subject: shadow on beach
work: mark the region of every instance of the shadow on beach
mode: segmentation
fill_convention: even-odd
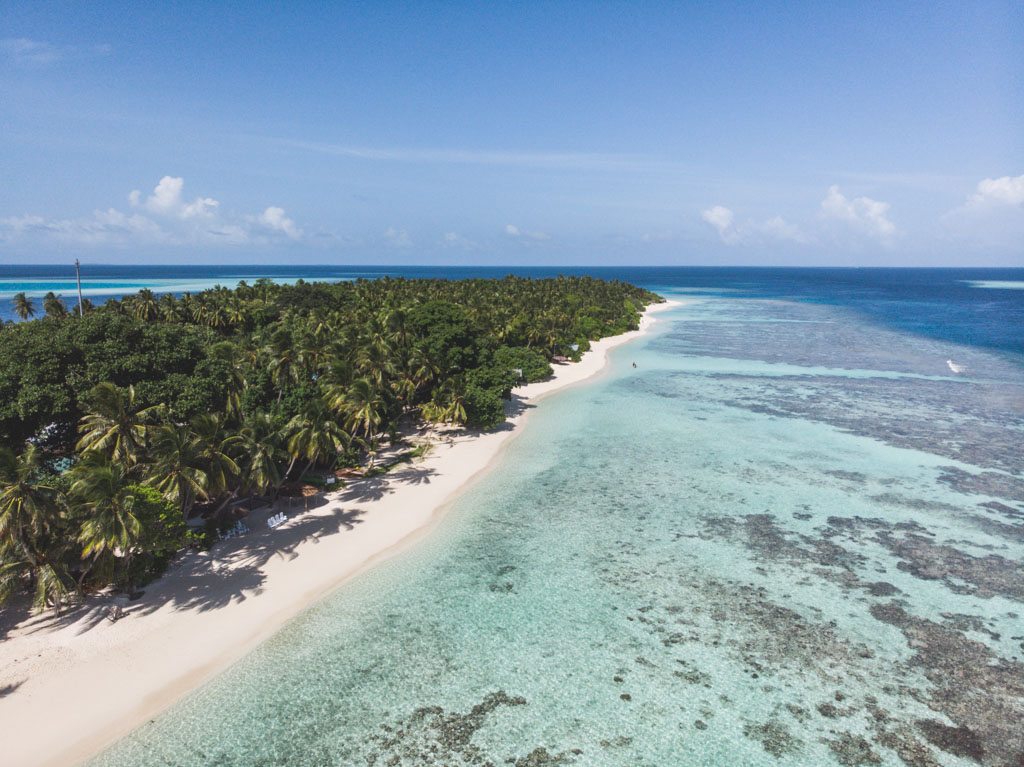
[[[108,620],[114,607],[122,606],[121,617],[150,615],[168,605],[177,610],[216,610],[260,594],[265,584],[264,566],[276,556],[290,560],[298,557],[301,544],[356,528],[364,512],[344,507],[377,501],[394,492],[401,485],[428,485],[437,471],[410,463],[391,465],[385,473],[347,478],[345,487],[331,493],[304,499],[280,498],[275,504],[253,511],[244,519],[251,532],[241,537],[219,541],[208,551],[188,551],[177,560],[162,577],[140,589],[133,597],[104,595],[89,596],[83,603],[66,606],[59,615],[50,610],[34,614],[29,599],[10,600],[0,612],[0,641],[16,630],[23,634],[73,627],[75,634],[85,633]],[[515,424],[509,420],[490,430],[451,426],[435,426],[417,431],[441,443],[473,439],[487,433],[513,431]],[[507,418],[514,418],[535,407],[515,393],[505,406]],[[379,468],[399,456],[409,445],[403,440],[383,450],[377,458]],[[268,517],[281,512],[288,514],[288,522],[274,530],[267,526]]]
[[[33,614],[30,599],[11,600],[0,612],[0,641],[16,631],[25,634],[73,626],[76,635],[87,632],[108,620],[112,607],[123,605],[122,618],[149,615],[169,605],[175,610],[216,610],[261,594],[265,581],[264,566],[274,558],[296,559],[302,544],[355,529],[365,512],[344,507],[378,500],[395,491],[397,486],[428,484],[436,471],[413,465],[395,466],[384,475],[351,478],[339,492],[302,499],[281,498],[274,504],[251,513],[244,519],[251,532],[243,536],[217,542],[209,551],[188,551],[172,564],[164,576],[141,588],[133,597],[104,595],[88,597],[83,603],[66,607],[59,615],[50,610]],[[287,523],[273,530],[267,526],[268,517],[281,512],[288,514]],[[16,687],[0,689],[0,697],[14,691]]]
[[[190,553],[164,577],[147,587],[141,597],[128,603],[124,611],[124,617],[149,614],[169,604],[176,610],[215,610],[260,594],[265,581],[264,566],[273,558],[280,557],[290,560],[299,557],[298,547],[306,542],[354,528],[362,513],[339,508],[329,515],[312,513],[329,503],[325,498],[309,499],[308,511],[297,510],[286,524],[275,529],[268,528],[266,523],[268,516],[288,509],[288,502],[280,502],[250,515],[245,521],[251,532],[244,536],[216,543],[208,552]]]

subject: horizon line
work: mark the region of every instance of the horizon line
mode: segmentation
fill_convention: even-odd
[[[228,263],[167,263],[134,264],[99,261],[95,262],[81,261],[82,266],[146,268],[182,267],[259,269],[264,268],[284,268],[296,270],[307,268],[357,268],[363,270],[405,268],[443,268],[466,269],[480,268],[501,269],[654,269],[690,268],[711,269],[822,269],[845,270],[893,270],[897,269],[946,270],[968,269],[975,270],[1024,270],[1024,265],[1014,266],[982,265],[837,265],[815,264],[798,265],[790,264],[591,264],[584,263],[564,264],[498,264],[432,263],[426,264],[404,263],[382,264],[338,263],[313,263],[299,264],[277,263],[250,264]],[[0,269],[23,267],[47,267],[64,265],[64,261],[42,262],[19,262],[0,264]],[[76,262],[69,260],[66,265],[73,268]]]

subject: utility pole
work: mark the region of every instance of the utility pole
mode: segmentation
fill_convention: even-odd
[[[78,303],[79,315],[80,317],[84,316],[84,311],[82,290],[80,272],[80,264],[78,259],[76,257],[75,263],[77,288],[78,294]]]

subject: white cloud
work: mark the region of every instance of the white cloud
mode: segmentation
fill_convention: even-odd
[[[220,203],[212,198],[199,196],[189,202],[183,198],[184,181],[181,177],[164,176],[145,200],[137,189],[128,195],[131,210],[127,212],[112,208],[95,211],[90,215],[75,218],[49,219],[33,214],[0,219],[0,239],[9,242],[20,240],[38,240],[85,246],[201,245],[267,245],[285,240],[301,240],[303,232],[281,207],[271,206],[258,215],[225,216],[220,209]]]
[[[975,191],[968,196],[963,204],[947,212],[941,219],[942,233],[963,246],[1013,250],[1019,252],[1020,243],[1024,237],[1024,175],[1014,177],[987,178],[977,183]]]
[[[775,239],[786,240],[790,240],[796,242],[808,242],[809,239],[798,226],[787,221],[780,216],[776,216],[765,221],[760,227],[761,231]]]
[[[721,205],[717,205],[703,211],[701,214],[702,219],[713,227],[718,233],[721,240],[727,244],[734,244],[739,241],[739,235],[734,224],[734,214],[732,210]]]
[[[739,221],[731,209],[722,205],[716,205],[701,211],[701,218],[716,231],[721,241],[728,245],[744,245],[789,242],[800,244],[812,244],[835,236],[833,224],[838,223],[848,232],[860,237],[869,237],[888,245],[897,235],[896,225],[888,218],[890,204],[862,196],[852,199],[845,197],[837,185],[832,185],[828,190],[819,208],[819,225],[808,230],[777,215],[762,221],[747,220]]]
[[[1015,177],[1005,176],[998,178],[986,178],[978,183],[975,193],[969,197],[966,204],[967,208],[990,208],[1024,206],[1024,175]]]
[[[728,245],[747,244],[761,244],[772,241],[790,241],[805,244],[809,239],[798,226],[787,221],[780,216],[776,216],[763,222],[747,221],[737,224],[733,210],[721,205],[716,205],[701,212],[702,219],[716,230],[722,242]]]
[[[26,38],[7,38],[0,41],[0,53],[12,64],[23,67],[41,67],[51,65],[70,58],[80,58],[84,56],[106,56],[112,51],[111,46],[106,44],[87,46],[60,45]]]
[[[441,240],[441,244],[450,248],[458,248],[468,250],[476,249],[478,245],[475,241],[471,240],[456,232],[452,231],[444,233]]]
[[[549,235],[543,232],[537,231],[526,231],[521,229],[517,226],[512,224],[507,224],[504,229],[506,235],[513,238],[536,241],[537,242],[546,241],[551,239]]]
[[[112,208],[105,211],[95,211],[92,216],[73,219],[47,219],[40,216],[30,215],[0,219],[0,231],[6,240],[11,240],[35,237],[62,243],[87,245],[120,244],[129,244],[133,242],[162,242],[167,240],[167,235],[157,224],[146,217],[136,214],[129,215]]]
[[[129,195],[129,201],[135,207],[142,207],[159,215],[176,217],[184,219],[200,217],[212,218],[221,203],[213,198],[198,197],[191,202],[185,202],[182,197],[184,181],[181,177],[164,176],[160,180],[150,196],[142,203],[140,190],[133,190]]]
[[[883,241],[891,240],[896,234],[896,225],[887,217],[891,205],[864,196],[851,199],[844,196],[837,184],[829,188],[820,208],[820,215],[824,219],[844,222],[850,228],[861,233]]]
[[[407,231],[403,229],[398,229],[394,227],[389,227],[384,233],[384,239],[389,246],[399,248],[407,248],[412,247],[413,242]]]
[[[272,230],[284,233],[288,237],[296,240],[301,238],[302,234],[302,230],[297,227],[293,219],[288,217],[283,209],[274,205],[265,209],[259,218],[260,223]]]
[[[22,65],[43,65],[57,62],[61,57],[61,52],[57,47],[51,44],[26,38],[9,38],[0,41],[0,49],[12,62]]]

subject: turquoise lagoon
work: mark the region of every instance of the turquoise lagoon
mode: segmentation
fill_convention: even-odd
[[[885,327],[840,306],[717,296],[665,313],[651,335],[614,351],[608,375],[542,401],[496,470],[457,500],[437,530],[414,549],[361,576],[303,614],[255,652],[90,763],[95,767],[330,765],[592,765],[597,766],[1018,764],[1024,749],[1024,488],[1020,447],[1024,440],[1024,377],[1019,359]],[[951,376],[947,358],[966,370]]]

